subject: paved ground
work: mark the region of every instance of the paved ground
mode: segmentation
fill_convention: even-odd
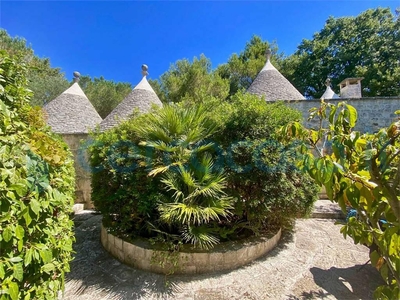
[[[244,267],[232,271],[203,275],[179,275],[165,276],[137,270],[124,265],[113,258],[100,245],[100,226],[101,216],[85,210],[75,215],[77,242],[75,246],[76,257],[71,266],[71,271],[68,275],[64,300],[139,299],[191,299],[195,300],[250,299],[365,299],[372,299],[372,291],[382,282],[378,273],[370,264],[363,266],[368,260],[368,250],[365,246],[354,245],[351,239],[345,240],[339,232],[340,226],[334,224],[334,220],[326,219],[332,213],[337,212],[337,207],[328,207],[331,202],[317,202],[316,207],[317,218],[298,220],[293,232],[285,233],[278,247],[262,258]]]

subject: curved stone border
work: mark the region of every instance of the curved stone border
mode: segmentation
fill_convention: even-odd
[[[215,246],[212,250],[206,251],[198,251],[194,252],[184,250],[176,253],[178,264],[178,269],[175,268],[173,274],[196,274],[226,270],[230,270],[244,265],[264,255],[273,249],[279,241],[281,236],[281,228],[272,238],[260,237],[257,238],[253,237],[240,242],[236,241],[222,243]],[[167,257],[170,252],[162,250],[154,250],[150,244],[144,239],[138,239],[132,242],[125,241],[107,232],[106,228],[102,225],[101,230],[101,242],[104,248],[113,256],[123,263],[140,269],[157,273],[167,274],[171,272],[173,266],[166,262],[163,266],[160,263],[154,262],[154,258]]]

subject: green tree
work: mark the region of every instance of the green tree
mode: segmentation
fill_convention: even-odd
[[[55,98],[68,88],[69,83],[59,68],[52,68],[48,58],[40,58],[34,54],[33,49],[27,43],[25,39],[18,37],[11,37],[4,29],[0,29],[0,50],[5,50],[10,56],[19,58],[21,62],[25,63],[28,67],[27,74],[26,74],[28,81],[28,88],[33,91],[33,95],[30,100],[32,105],[42,106]]]
[[[161,75],[160,79],[156,81],[149,81],[162,102],[166,103],[171,102],[179,102],[187,100],[195,102],[199,102],[205,97],[216,97],[224,100],[228,95],[229,86],[227,80],[222,79],[218,74],[212,71],[211,65],[211,61],[202,54],[199,58],[195,57],[192,62],[186,59],[179,60],[174,64],[170,68],[168,71]]]
[[[373,296],[378,299],[399,299],[400,295],[400,152],[400,121],[396,121],[387,128],[383,128],[375,134],[363,134],[353,130],[357,120],[357,112],[355,108],[343,102],[336,106],[322,101],[320,107],[312,109],[310,118],[316,118],[321,126],[315,130],[305,128],[298,122],[294,122],[282,128],[280,134],[282,139],[291,142],[293,137],[302,139],[304,143],[299,143],[298,148],[304,159],[300,161],[299,167],[306,172],[320,185],[325,186],[329,199],[339,204],[345,214],[347,206],[357,211],[356,216],[350,217],[341,230],[344,236],[351,236],[355,243],[360,243],[370,247],[370,256],[371,262],[380,272],[387,285],[378,287]],[[332,144],[332,154],[324,154],[316,148],[320,141],[325,139]]]
[[[319,98],[325,90],[324,80],[329,76],[334,84],[338,84],[347,77],[365,77],[362,82],[363,90],[363,96],[395,96],[400,95],[400,67],[399,63],[400,43],[400,19],[395,17],[387,7],[368,10],[355,17],[329,18],[326,22],[324,28],[313,36],[311,40],[304,39],[294,54],[284,61],[283,73],[305,97]]]
[[[130,83],[115,82],[111,80],[107,80],[102,77],[93,79],[89,76],[80,76],[79,84],[88,98],[91,102],[99,114],[103,119],[131,92],[132,88]]]
[[[227,63],[219,66],[216,71],[223,79],[229,80],[229,93],[231,96],[239,90],[243,89],[246,90],[251,84],[266,63],[266,57],[265,53],[268,48],[272,51],[273,55],[271,59],[273,64],[277,67],[279,66],[283,58],[283,54],[278,54],[278,48],[275,42],[271,43],[264,41],[259,37],[255,35],[246,44],[245,48],[239,55],[235,53],[229,58]]]

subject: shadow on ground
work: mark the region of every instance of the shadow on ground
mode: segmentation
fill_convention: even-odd
[[[109,255],[103,248],[100,242],[100,228],[101,216],[93,213],[86,213],[74,215],[76,242],[74,246],[75,258],[71,263],[71,272],[66,275],[66,292],[61,299],[68,300],[88,299],[90,294],[90,299],[113,299],[118,300],[144,299],[149,293],[154,298],[155,294],[161,299],[168,298],[178,287],[173,284],[167,284],[164,275],[152,274],[128,267],[122,264]]]
[[[311,273],[313,274],[314,282],[333,296],[338,299],[360,299],[360,295],[364,299],[372,299],[373,297],[372,292],[380,285],[384,284],[384,283],[376,269],[369,264],[365,265],[356,265],[352,267],[344,268],[340,268],[332,267],[326,270],[314,267],[310,269]]]
[[[266,255],[248,265],[235,270],[201,275],[176,275],[166,276],[143,271],[126,266],[115,259],[104,250],[100,242],[100,231],[101,215],[86,212],[74,216],[76,240],[74,247],[76,254],[71,266],[71,272],[66,275],[66,291],[63,300],[96,300],[107,299],[122,300],[147,299],[212,300],[235,299],[241,300],[278,299],[302,300],[309,299],[372,299],[372,291],[382,283],[379,273],[370,265],[360,265],[368,256],[367,252],[354,247],[350,242],[343,240],[341,235],[336,236],[337,230],[332,221],[310,220],[299,221],[296,228],[296,233],[289,231],[284,232],[278,246]],[[333,265],[342,267],[329,267]]]
[[[346,268],[340,268],[332,267],[326,270],[317,267],[313,267],[309,270],[313,274],[314,282],[322,289],[317,289],[303,292],[300,296],[289,295],[287,299],[292,300],[325,299],[330,298],[350,300],[361,299],[373,299],[373,292],[379,285],[383,285],[384,283],[376,269],[369,264],[365,265],[357,265]]]
[[[173,299],[174,295],[178,293],[183,298],[186,293],[189,299],[192,291],[188,290],[182,290],[181,285],[189,283],[193,281],[197,282],[213,278],[217,280],[232,271],[224,271],[211,274],[197,275],[174,275],[166,276],[147,272],[132,268],[121,263],[115,259],[104,250],[100,242],[100,229],[101,215],[84,212],[86,213],[74,215],[76,242],[74,245],[75,257],[71,264],[71,272],[66,275],[66,293],[62,299],[69,300],[91,299],[107,299],[124,300],[153,298],[164,299]],[[287,247],[287,244],[293,242],[293,231],[286,231],[283,234],[278,246],[266,255],[254,262],[259,262],[275,256],[281,251]],[[201,299],[222,299],[223,297],[220,291],[211,289],[205,285],[203,290],[201,287],[196,291],[196,298]]]

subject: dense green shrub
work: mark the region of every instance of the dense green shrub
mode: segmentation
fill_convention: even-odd
[[[30,91],[26,89],[25,68],[21,63],[10,59],[0,51],[0,299],[56,299],[58,291],[63,289],[65,272],[68,272],[74,238],[72,229],[73,223],[68,217],[72,210],[74,187],[74,171],[72,157],[65,144],[56,136],[51,133],[43,120],[40,109],[34,109],[29,106]]]
[[[203,248],[209,247],[221,240],[234,239],[289,225],[294,218],[308,214],[316,197],[317,189],[308,176],[301,173],[294,167],[296,157],[289,155],[290,149],[283,148],[275,139],[275,132],[279,127],[299,118],[300,114],[281,103],[269,105],[255,96],[239,94],[226,103],[210,98],[202,104],[185,102],[166,106],[151,113],[137,116],[109,131],[94,134],[94,140],[90,147],[91,165],[93,169],[92,198],[97,209],[102,212],[104,225],[118,234],[133,237],[137,235],[151,237],[160,236],[165,239],[179,242],[190,242]]]
[[[211,115],[219,124],[220,130],[212,137],[224,151],[222,154],[225,159],[225,170],[228,183],[227,193],[236,197],[235,213],[243,226],[252,230],[256,233],[267,228],[274,227],[290,226],[293,220],[297,217],[305,216],[309,214],[316,199],[318,188],[307,174],[303,174],[295,167],[296,157],[293,147],[296,143],[284,147],[277,139],[276,134],[277,129],[292,121],[301,119],[301,113],[286,106],[283,102],[273,103],[267,103],[254,95],[238,93],[228,103],[224,102],[219,105],[213,104],[216,112]]]
[[[211,120],[202,106],[198,106],[187,109],[179,106],[167,106],[162,109],[133,119],[108,132],[97,135],[95,143],[90,146],[91,156],[91,163],[94,168],[92,198],[96,207],[104,214],[103,223],[113,230],[132,236],[138,235],[153,236],[161,233],[165,238],[174,240],[179,239],[207,248],[219,240],[213,235],[217,222],[228,216],[231,208],[231,199],[223,192],[225,180],[221,170],[214,169],[212,156],[208,152],[210,145],[202,145],[204,139],[211,136],[216,129],[216,123]]]
[[[95,206],[103,215],[103,222],[105,226],[116,232],[132,235],[140,235],[145,236],[150,234],[147,222],[153,218],[156,214],[156,206],[164,197],[159,181],[148,176],[148,171],[146,165],[140,164],[140,154],[137,146],[140,140],[133,128],[136,122],[144,122],[143,116],[141,116],[103,133],[98,132],[93,134],[96,139],[87,144],[90,155],[90,163],[92,167],[92,193],[91,198]]]

